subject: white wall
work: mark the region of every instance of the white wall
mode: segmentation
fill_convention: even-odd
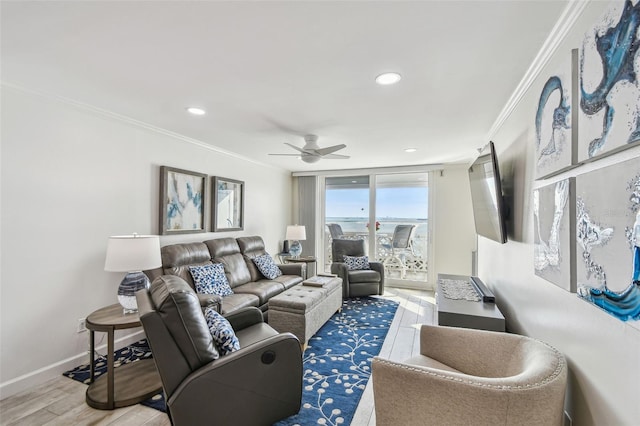
[[[589,5],[563,44],[505,124],[494,137],[502,169],[508,170],[514,196],[510,237],[511,241],[502,245],[480,237],[478,242],[479,256],[479,275],[495,292],[500,308],[506,317],[509,330],[548,342],[566,355],[570,369],[567,409],[576,425],[638,425],[640,421],[640,409],[638,387],[640,380],[640,331],[596,308],[534,274],[533,259],[533,226],[532,197],[535,175],[534,143],[535,139],[534,118],[539,95],[544,83],[561,62],[569,58],[571,48],[578,47],[585,29],[595,21],[607,3],[595,2]],[[640,156],[640,148],[636,147],[616,156],[589,164],[560,175],[556,179],[572,176],[628,158]]]
[[[436,171],[432,173],[432,180],[434,190],[433,205],[433,221],[432,226],[434,243],[433,248],[433,265],[430,269],[431,276],[429,282],[431,288],[435,289],[438,273],[464,275],[470,275],[472,271],[472,252],[476,250],[475,228],[473,217],[468,174],[468,164],[458,166],[448,166],[442,172]]]
[[[158,234],[159,166],[164,165],[246,181],[245,231],[239,232],[192,234],[161,238],[161,244],[245,235],[262,235],[271,254],[277,253],[291,218],[291,173],[221,153],[168,133],[49,98],[2,86],[2,177],[1,272],[0,398],[38,383],[86,360],[88,333],[76,334],[77,322],[95,309],[117,302],[116,293],[122,274],[104,272],[107,236],[133,233]],[[119,337],[136,331],[128,330]]]

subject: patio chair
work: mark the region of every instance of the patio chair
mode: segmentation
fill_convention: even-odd
[[[329,229],[330,234],[332,239],[340,239],[344,238],[344,234],[342,229],[340,225],[336,223],[330,223],[326,225]]]
[[[382,262],[386,269],[399,269],[401,273],[401,278],[405,278],[408,267],[407,256],[409,256],[414,260],[417,256],[413,246],[413,241],[417,227],[417,225],[401,224],[395,227],[391,241],[387,243],[383,243],[382,246],[386,251],[386,255]]]

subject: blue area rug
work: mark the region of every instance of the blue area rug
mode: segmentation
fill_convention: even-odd
[[[118,350],[114,352],[114,365],[116,369],[118,366],[144,359],[152,358],[151,350],[145,338],[144,339]],[[90,375],[90,364],[83,364],[69,371],[64,372],[63,375],[89,385]],[[164,395],[161,391],[160,393],[142,402],[142,404],[161,411],[166,412],[166,408],[164,399]],[[95,367],[95,377],[97,378],[106,373],[107,369],[107,355],[96,358],[94,362]]]
[[[390,300],[367,297],[343,300],[342,313],[336,313],[310,340],[303,356],[303,387],[302,408],[298,414],[276,423],[277,426],[298,425],[302,426],[319,424],[328,425],[350,424],[363,392],[369,379],[372,358],[379,353],[397,309],[398,303]]]
[[[308,342],[308,346],[303,355],[303,387],[302,408],[298,414],[277,423],[278,426],[323,424],[328,425],[350,424],[363,392],[370,377],[371,359],[379,353],[398,306],[397,302],[369,297],[346,299],[342,311],[333,315],[330,319]],[[116,368],[120,365],[152,357],[147,341],[142,340],[115,352],[115,364]],[[89,367],[87,363],[62,374],[67,377],[85,383],[89,381]],[[141,403],[161,411],[166,411],[163,392]],[[96,378],[106,372],[106,355],[95,359]]]

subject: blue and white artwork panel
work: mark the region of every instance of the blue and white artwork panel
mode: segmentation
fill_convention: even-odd
[[[558,286],[570,292],[576,292],[575,277],[575,247],[572,230],[574,216],[573,209],[576,202],[571,198],[575,196],[575,178],[569,178],[534,190],[534,268],[537,275]]]
[[[601,20],[586,32],[582,43],[579,66],[579,85],[580,103],[578,123],[579,134],[578,153],[578,161],[583,162],[620,151],[640,142],[640,58],[639,54],[640,40],[640,0],[614,1],[608,8]]]
[[[577,292],[580,297],[623,321],[628,321],[635,327],[640,329],[640,158],[636,157],[629,160],[580,175],[576,179],[576,237],[577,259]]]
[[[573,89],[572,84],[574,71],[577,67],[577,50],[575,50],[559,70],[547,79],[541,91],[535,117],[536,145],[536,175],[538,179],[551,176],[569,168],[575,163],[574,158],[573,115]]]

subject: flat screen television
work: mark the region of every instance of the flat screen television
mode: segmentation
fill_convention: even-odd
[[[498,163],[493,142],[489,142],[479,155],[473,162],[468,169],[475,226],[477,234],[501,243],[507,243],[506,220],[506,212]]]

